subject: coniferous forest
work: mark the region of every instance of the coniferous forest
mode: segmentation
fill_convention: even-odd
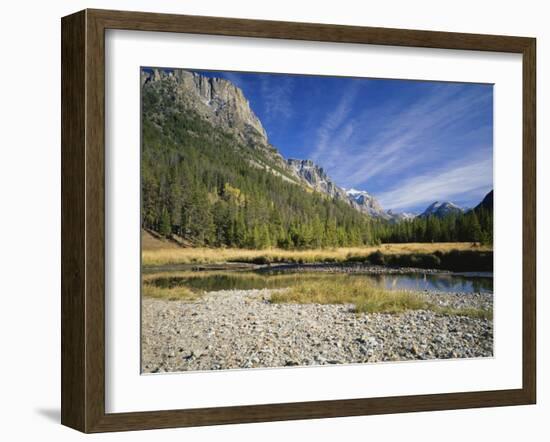
[[[374,219],[356,210],[345,202],[311,190],[293,182],[284,175],[288,173],[272,161],[263,149],[248,145],[232,134],[224,131],[202,118],[196,113],[173,102],[166,106],[166,97],[160,97],[152,89],[144,88],[142,95],[142,227],[156,232],[166,237],[177,236],[183,243],[194,246],[257,248],[279,247],[284,249],[358,246],[378,244],[382,242],[441,242],[462,241],[492,243],[493,210],[480,207],[462,214],[455,214],[442,218],[434,216],[420,217],[398,223]],[[256,165],[265,164],[271,171]]]
[[[288,74],[190,70],[173,68],[141,67],[141,303],[141,373],[150,373],[356,364],[414,360],[493,357],[493,190],[479,202],[480,194],[492,188],[491,86]],[[480,106],[480,93],[488,103],[479,115],[472,112]]]

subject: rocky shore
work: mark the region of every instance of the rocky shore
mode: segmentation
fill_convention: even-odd
[[[274,304],[269,301],[274,290],[233,290],[212,292],[193,302],[169,301],[154,299],[142,299],[142,369],[144,373],[292,366],[296,366],[432,359],[490,357],[493,353],[493,321],[486,319],[480,319],[463,316],[446,316],[423,310],[394,315],[377,313],[367,314],[354,314],[352,305],[286,304]],[[437,304],[454,308],[477,308],[492,309],[493,299],[491,294],[430,293],[422,295]]]
[[[410,267],[394,267],[361,263],[314,263],[310,264],[286,264],[264,265],[258,267],[254,269],[257,273],[288,272],[300,272],[304,271],[311,272],[342,273],[359,273],[367,275],[390,274],[413,274],[420,273],[424,274],[447,273],[453,273],[447,270],[429,269]]]

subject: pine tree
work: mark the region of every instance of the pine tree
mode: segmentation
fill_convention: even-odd
[[[171,230],[170,215],[167,209],[165,208],[162,212],[161,220],[160,225],[160,234],[166,237],[168,237],[172,234]]]

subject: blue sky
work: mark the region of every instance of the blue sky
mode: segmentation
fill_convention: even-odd
[[[267,131],[270,143],[277,147],[286,158],[311,159],[324,168],[332,179],[341,187],[365,190],[377,197],[384,208],[399,211],[421,212],[434,201],[450,201],[465,207],[474,207],[493,186],[493,85],[438,82],[248,73],[195,71],[207,76],[226,78],[241,88]]]

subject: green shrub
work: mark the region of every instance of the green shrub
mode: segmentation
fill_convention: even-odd
[[[385,255],[380,251],[378,250],[368,255],[367,259],[371,264],[376,265],[385,265],[386,263],[386,255]]]
[[[441,268],[456,271],[493,271],[493,251],[477,251],[469,250],[463,251],[453,250],[449,252],[441,255]]]
[[[487,251],[468,250],[464,251],[453,250],[448,252],[436,252],[432,254],[421,254],[421,253],[385,255],[379,251],[373,253],[367,258],[371,264],[386,265],[394,267],[410,267],[428,269],[440,269],[454,271],[493,271],[493,251]]]
[[[345,262],[350,263],[364,263],[369,262],[369,261],[368,257],[364,255],[360,255],[352,254],[351,253],[346,256]],[[325,262],[330,262],[327,260],[325,260]]]

